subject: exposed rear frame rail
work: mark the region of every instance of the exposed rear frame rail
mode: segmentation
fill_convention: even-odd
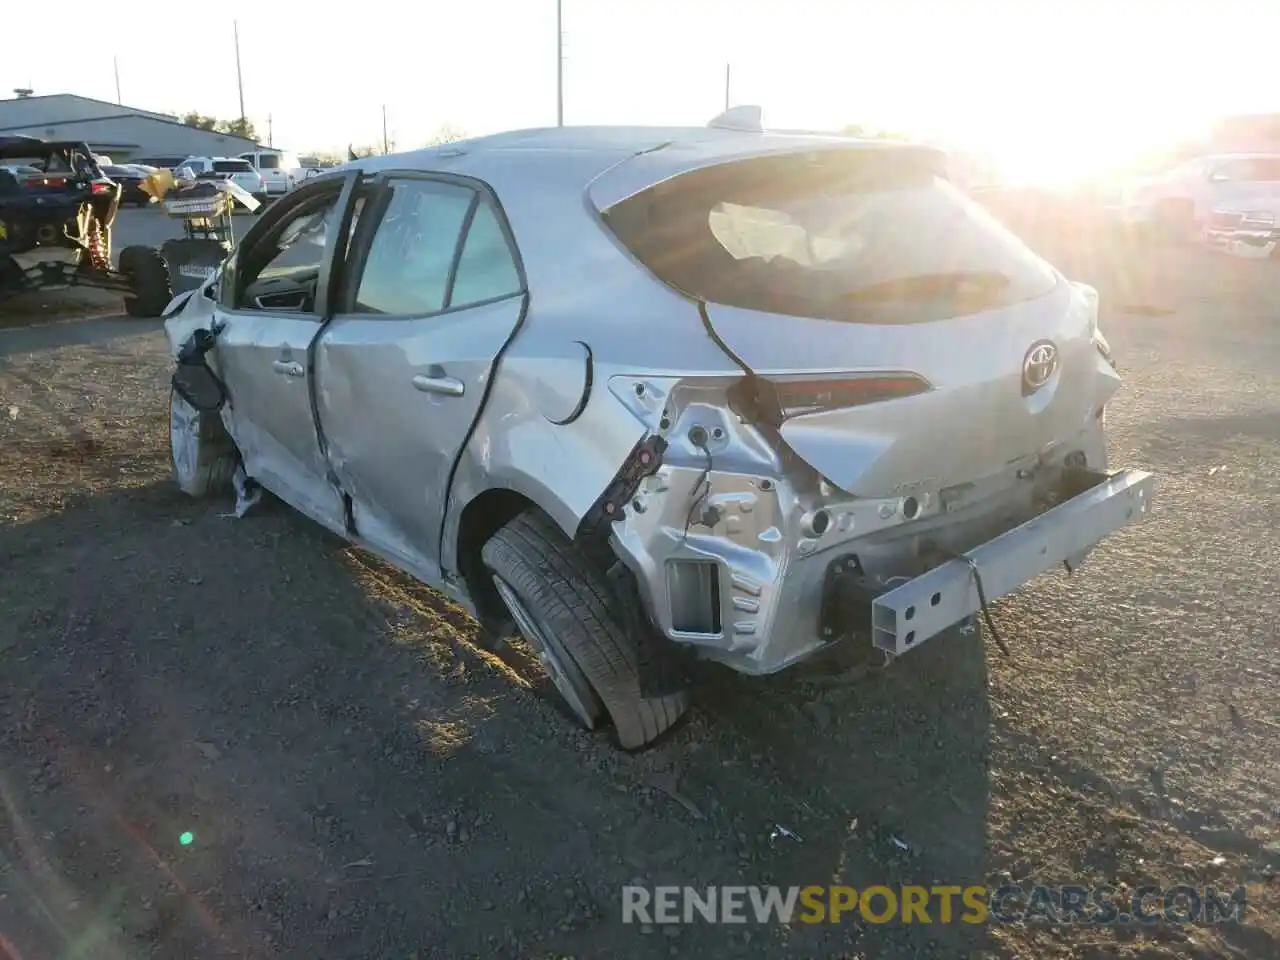
[[[1070,565],[1109,534],[1146,514],[1156,481],[1150,473],[1126,469],[964,554],[966,559],[953,559],[875,598],[871,605],[872,645],[894,656],[906,653],[953,624],[980,611],[982,606],[970,561],[980,572],[987,601],[1006,595],[1038,575],[1060,564]]]

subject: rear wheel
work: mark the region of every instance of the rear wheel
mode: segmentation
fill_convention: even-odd
[[[133,317],[160,317],[173,296],[168,268],[160,252],[149,246],[130,246],[121,251],[119,263],[120,272],[127,276],[131,283],[131,294],[126,294],[124,301],[126,312]]]
[[[609,610],[610,589],[603,576],[543,513],[531,511],[521,514],[498,531],[482,548],[482,558],[499,594],[524,638],[535,650],[550,679],[578,722],[589,729],[595,728],[606,712],[613,723],[620,747],[634,750],[651,743],[673,726],[688,707],[688,692],[649,698],[641,696],[635,645]]]
[[[237,460],[235,447],[218,414],[199,411],[171,389],[170,415],[171,464],[174,480],[183,492],[195,498],[201,498],[230,488]]]

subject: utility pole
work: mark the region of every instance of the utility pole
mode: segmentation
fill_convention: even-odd
[[[386,104],[382,105],[382,119],[383,135],[384,155],[389,154],[389,143],[387,129]]]
[[[233,27],[235,42],[236,65],[239,96],[240,119],[243,133],[243,129],[246,117],[245,112],[243,86],[239,43],[238,38],[238,22],[233,20]]]
[[[731,64],[726,64],[725,73],[725,110],[730,110],[731,69]]]
[[[561,128],[564,124],[563,79],[563,38],[562,15],[562,0],[556,0],[556,15],[557,37],[556,51],[557,65],[557,126]]]
[[[268,147],[273,147],[273,117],[270,113],[267,118],[268,124]]]
[[[113,60],[117,98],[117,103],[122,104],[118,63],[118,57],[114,57]]]

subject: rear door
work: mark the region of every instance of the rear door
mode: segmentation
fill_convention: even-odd
[[[522,318],[525,301],[523,274],[508,227],[495,198],[483,184],[463,178],[384,173],[357,229],[340,309],[319,339],[316,352],[318,414],[334,473],[352,500],[352,512],[359,535],[430,580],[438,575],[440,532],[453,465],[479,413],[498,353],[513,335]]]
[[[972,201],[935,175],[936,156],[923,151],[843,149],[739,160],[682,174],[624,201],[606,214],[615,232],[660,278],[706,301],[707,318],[720,339],[745,365],[765,379],[782,419],[781,436],[809,465],[852,494],[884,497],[918,485],[946,485],[986,477],[1083,429],[1094,403],[1097,352],[1092,343],[1093,305]]]
[[[216,315],[223,328],[213,355],[228,389],[229,401],[224,418],[242,456],[248,473],[281,498],[334,530],[343,530],[341,496],[332,485],[314,420],[310,385],[314,374],[311,347],[330,309],[334,262],[340,262],[346,245],[343,224],[349,222],[349,208],[358,177],[354,172],[346,177],[315,183],[264,215],[246,236],[223,272]]]

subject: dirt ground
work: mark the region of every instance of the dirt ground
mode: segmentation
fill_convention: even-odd
[[[1105,329],[1128,380],[1109,413],[1113,462],[1155,470],[1162,480],[1151,518],[1109,540],[1075,576],[1051,575],[996,605],[995,619],[1011,650],[944,659],[927,646],[886,671],[834,686],[804,674],[763,681],[717,678],[675,736],[634,757],[568,725],[536,676],[478,650],[470,621],[440,598],[276,504],[264,503],[240,521],[222,517],[231,504],[187,501],[167,480],[166,362],[156,323],[99,319],[0,332],[0,959],[113,958],[741,957],[1274,958],[1280,955],[1280,538],[1280,265],[1170,250],[1139,259],[1064,233],[1045,251],[1103,292]],[[1244,924],[1093,928],[1046,925],[639,926],[621,923],[622,884],[998,884],[1249,885]],[[779,823],[801,838],[769,840]]]

